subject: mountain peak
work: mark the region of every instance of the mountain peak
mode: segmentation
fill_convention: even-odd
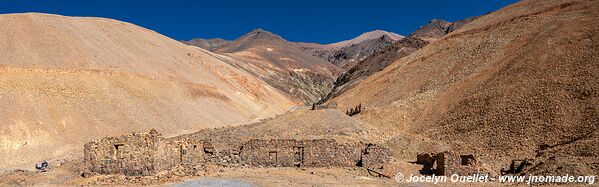
[[[260,28],[257,28],[233,41],[219,47],[218,49],[214,50],[215,52],[228,53],[240,51],[250,48],[254,46],[259,46],[264,44],[275,45],[287,45],[288,41],[287,41],[278,35],[272,33],[268,31],[264,30]]]
[[[383,36],[388,36],[390,39],[397,40],[404,38],[404,36],[395,33],[377,29],[372,31],[366,32],[361,34],[357,37],[352,39],[339,42],[326,45],[333,48],[341,48],[347,46],[348,46],[362,42],[368,40],[379,38]]]
[[[255,29],[240,38],[245,38],[254,40],[265,39],[272,39],[283,40],[283,38],[278,35],[272,33],[263,29],[259,28]]]
[[[257,28],[248,33],[253,33],[257,34],[262,33],[266,33],[273,34],[261,28]]]
[[[208,39],[200,38],[195,38],[187,41],[180,41],[183,43],[189,45],[198,47],[211,51],[213,51],[217,49],[221,46],[231,42],[221,38],[212,38]]]
[[[429,24],[432,23],[448,23],[450,22],[442,19],[436,19],[436,18],[431,20],[430,19]]]
[[[396,33],[394,33],[382,30],[377,30],[379,29],[363,33],[362,35],[366,34],[370,34],[385,35],[391,35]]]
[[[380,33],[384,34],[389,33],[389,32],[382,30],[377,29],[372,31],[366,32],[363,34],[370,33]]]
[[[433,19],[429,21],[426,25],[422,26],[418,29],[409,35],[409,37],[419,38],[424,40],[429,41],[435,40],[464,25],[468,23],[477,18],[478,17],[472,17],[461,20],[454,23],[450,22],[440,19]]]
[[[362,41],[376,38],[380,38],[382,36],[387,36],[392,39],[397,40],[401,39],[404,37],[400,35],[395,33],[382,30],[374,30],[372,31],[366,32],[354,39],[356,39],[360,38]]]

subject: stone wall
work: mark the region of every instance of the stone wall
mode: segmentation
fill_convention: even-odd
[[[126,175],[148,175],[153,174],[157,171],[165,170],[180,165],[193,165],[203,163],[204,156],[203,143],[198,141],[173,141],[165,139],[157,131],[151,131],[148,133],[136,133],[115,137],[107,137],[97,141],[90,142],[84,145],[84,161],[88,170],[103,174],[109,174],[122,173]]]
[[[372,144],[366,144],[358,142],[340,143],[332,139],[301,140],[287,139],[276,139],[264,140],[254,139],[239,145],[232,145],[223,150],[216,150],[210,141],[219,141],[217,140],[201,140],[185,138],[175,138],[165,139],[157,132],[153,130],[148,133],[137,133],[115,137],[109,137],[87,143],[84,147],[84,161],[88,172],[102,174],[149,175],[174,168],[195,169],[203,167],[207,164],[214,164],[234,167],[242,165],[258,167],[345,167],[360,166],[375,169],[381,169],[385,163],[389,160],[390,152],[387,148]]]
[[[370,169],[379,170],[383,169],[386,163],[390,162],[390,157],[391,153],[389,149],[385,147],[378,145],[372,144],[368,144],[364,150],[363,154],[360,156],[362,156],[361,163],[357,164],[360,166],[366,167]]]
[[[473,156],[475,155],[467,154],[462,155],[455,152],[441,152],[439,153],[421,153],[417,155],[417,159],[416,163],[423,165],[423,169],[421,170],[421,174],[450,175],[454,174],[463,175],[481,174],[488,173],[481,167],[481,163]]]
[[[150,133],[138,133],[116,137],[110,137],[95,141],[90,142],[84,145],[84,160],[87,167],[89,169],[96,172],[105,174],[122,173],[128,175],[146,175],[155,170],[156,168],[157,151],[162,139],[161,135],[155,131],[151,131]]]
[[[307,140],[275,140],[251,140],[245,143],[241,151],[241,157],[245,164],[252,166],[279,167],[320,167],[335,166],[339,167],[356,166],[361,159],[362,151],[362,146],[355,144],[341,144],[334,140],[329,139]]]

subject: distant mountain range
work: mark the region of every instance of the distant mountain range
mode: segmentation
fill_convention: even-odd
[[[228,62],[235,66],[242,68],[267,82],[271,85],[285,93],[291,98],[295,99],[299,103],[309,105],[323,98],[333,86],[334,81],[337,76],[342,73],[342,70],[336,66],[322,59],[313,56],[306,53],[293,43],[289,42],[277,35],[261,29],[256,29],[237,39],[227,43],[214,50],[215,52],[232,58]]]
[[[387,46],[394,41],[404,38],[404,37],[398,34],[380,30],[376,30],[364,33],[352,39],[330,44],[323,45],[321,44],[297,42],[297,45],[303,50],[313,55],[326,60],[346,70],[350,68],[354,64],[373,53],[373,52],[381,49]]]
[[[475,19],[474,17],[453,23],[436,19],[431,21],[414,32],[407,38],[398,34],[381,30],[376,30],[364,33],[354,38],[330,44],[324,44],[297,42],[290,42],[277,35],[261,29],[254,30],[232,41],[228,41],[220,38],[208,39],[198,38],[181,42],[230,57],[226,62],[243,69],[262,79],[298,101],[307,105],[321,102],[343,91],[338,89],[347,88],[343,84],[352,83],[381,70],[398,58],[405,56],[432,41],[437,39]],[[364,61],[369,58],[374,59],[386,59]],[[337,76],[344,72],[343,76]],[[372,55],[376,53],[379,57]]]
[[[368,32],[367,32],[360,35],[354,38],[347,40],[335,43],[324,45],[325,47],[323,48],[338,49],[356,44],[369,40],[382,37],[383,36],[387,36],[389,39],[394,40],[399,40],[403,38],[404,38],[404,36],[391,32],[389,32],[381,30],[376,30]]]
[[[349,70],[354,66],[369,56],[390,46],[397,41],[406,37],[392,32],[380,30],[369,31],[354,38],[330,44],[323,44],[299,42],[291,43],[296,45],[305,52],[336,65],[345,70]],[[438,19],[432,20],[409,35],[410,38],[416,38],[430,42],[440,38],[470,22],[478,17],[471,17],[463,20],[456,21],[454,23]],[[227,52],[223,48],[230,48],[233,46],[227,44],[232,42],[217,38],[213,39],[205,39],[197,38],[187,41],[182,41],[183,43],[195,46],[217,52]],[[285,40],[277,35],[276,40]],[[243,45],[249,45],[247,40]]]

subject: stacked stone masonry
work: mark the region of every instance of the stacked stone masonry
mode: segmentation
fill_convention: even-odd
[[[246,142],[239,146],[232,146],[227,150],[216,150],[210,141],[190,139],[164,139],[156,130],[148,133],[137,133],[116,137],[109,137],[84,144],[84,161],[89,172],[104,174],[114,174],[121,173],[127,175],[150,175],[177,167],[197,168],[209,164],[214,164],[230,166],[271,167],[347,167],[360,166],[372,169],[381,169],[390,159],[390,149],[377,145],[358,142],[341,143],[333,139],[298,140],[292,139],[271,139],[267,140],[253,139]]]
[[[483,174],[488,173],[481,165],[481,164],[473,155],[469,154],[461,155],[457,153],[453,152],[442,152],[438,153],[421,153],[417,155],[417,159],[416,163],[423,165],[422,171],[420,169],[421,174],[432,175],[450,175],[455,174],[462,175]]]

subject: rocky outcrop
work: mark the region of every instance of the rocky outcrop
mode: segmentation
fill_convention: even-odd
[[[341,48],[333,53],[330,62],[344,69],[349,70],[361,61],[374,53],[380,51],[388,46],[392,45],[396,40],[393,39],[385,35],[378,38],[368,40],[355,44]]]
[[[422,26],[418,29],[410,34],[409,37],[414,38],[418,38],[429,42],[440,38],[474,20],[480,16],[476,16],[467,18],[454,22],[449,22],[444,20],[438,19],[434,19],[428,22],[426,25]]]
[[[327,100],[337,96],[354,87],[357,83],[373,74],[382,70],[397,60],[406,56],[428,44],[426,41],[416,38],[412,38],[408,37],[398,41],[387,47],[378,51],[359,62],[346,72],[338,77],[335,82],[332,91],[322,100],[318,103],[323,103]]]
[[[334,58],[333,56],[337,49],[320,44],[314,43],[310,43],[299,42],[295,43],[301,50],[313,56],[329,62],[331,62]]]
[[[447,34],[450,26],[453,23],[444,20],[438,19],[434,19],[430,21],[426,24],[427,25],[422,26],[418,29],[410,34],[409,37],[415,38],[419,38],[427,41],[431,41],[439,38]]]
[[[350,69],[354,65],[368,56],[388,46],[394,42],[403,39],[403,36],[390,32],[379,30],[362,33],[361,35],[352,39],[325,45],[313,43],[307,43],[299,42],[295,44],[302,50],[314,56],[330,62],[346,70]]]

